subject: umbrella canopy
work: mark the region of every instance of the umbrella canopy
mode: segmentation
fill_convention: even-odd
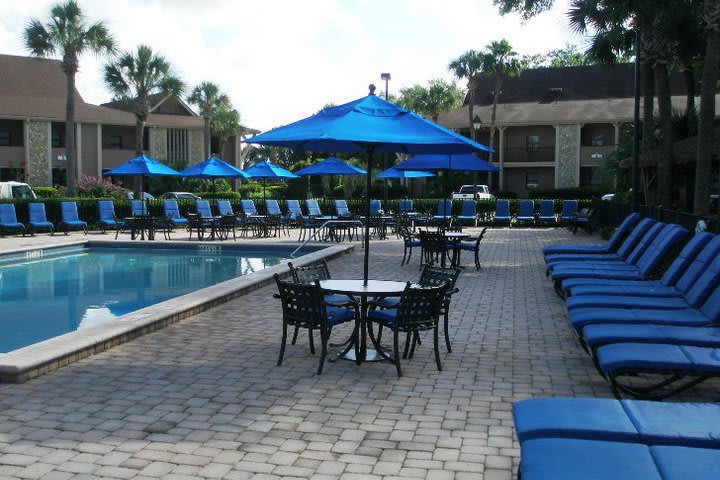
[[[366,171],[349,164],[333,157],[331,157],[299,170],[294,173],[299,176],[320,175],[362,175],[367,173]]]
[[[298,178],[298,176],[291,172],[268,161],[261,161],[244,170],[246,177],[251,178],[274,179],[279,179]]]
[[[370,85],[370,95],[339,106],[327,108],[310,117],[245,140],[245,142],[305,150],[347,152],[365,152],[367,156],[366,196],[365,201],[365,222],[364,281],[368,280],[369,266],[369,225],[373,154],[378,153],[470,153],[476,151],[492,151],[491,149],[436,124],[406,109],[375,96],[375,85]]]
[[[399,170],[414,170],[437,171],[468,171],[479,172],[483,171],[490,172],[498,172],[499,168],[471,154],[431,154],[427,155],[416,155],[394,167]]]
[[[436,175],[430,171],[408,170],[399,170],[394,167],[391,167],[375,175],[378,178],[417,178],[432,177]]]
[[[181,176],[188,177],[207,179],[224,178],[248,178],[245,172],[221,160],[214,156],[212,156],[206,160],[190,167],[181,172]]]
[[[152,159],[143,154],[139,156],[129,160],[125,163],[115,168],[104,173],[103,175],[110,176],[155,176],[180,175],[180,173],[162,163]]]

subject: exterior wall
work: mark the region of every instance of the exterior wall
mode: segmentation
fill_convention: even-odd
[[[6,120],[2,119],[4,120],[0,120],[0,131],[7,131],[10,136],[10,147],[20,147],[24,146],[24,132],[23,121],[19,120]]]
[[[25,159],[25,146],[0,146],[0,167],[7,167],[20,168],[24,165]]]
[[[528,126],[506,127],[504,134],[504,163],[511,162],[553,162],[555,159],[555,153],[556,137],[554,128],[549,125],[538,125],[534,126]],[[539,138],[539,147],[538,151],[532,152],[527,150],[527,136],[536,134]]]
[[[149,152],[152,158],[159,161],[166,161],[168,156],[167,145],[167,129],[156,127],[149,128]]]
[[[594,135],[603,135],[603,145],[596,145],[599,146],[615,146],[615,127],[611,124],[605,123],[603,124],[587,124],[583,125],[581,133],[581,146],[593,146],[592,141]]]
[[[97,176],[97,144],[98,140],[97,135],[97,124],[82,124],[81,147],[82,154],[81,161],[81,167],[80,172],[85,175],[92,176]]]
[[[116,136],[120,136],[122,140],[122,150],[126,150],[135,151],[135,127],[110,125],[103,125],[102,130],[102,149],[110,149],[110,138]]]
[[[508,190],[517,193],[519,197],[527,197],[528,193],[526,186],[526,177],[527,173],[533,173],[537,175],[538,181],[538,188],[549,189],[554,188],[554,183],[555,169],[551,167],[538,167],[516,168],[509,167],[504,170],[504,190]]]
[[[49,159],[50,155],[50,130],[51,126],[50,122],[40,121],[28,121],[27,124],[27,168],[28,182],[34,185],[51,186],[52,182]]]
[[[579,161],[580,153],[580,125],[558,125],[556,128],[557,141],[556,139],[557,147],[555,151],[556,169],[555,188],[564,188],[575,187],[579,185],[579,181],[580,165]]]
[[[189,155],[188,161],[189,165],[195,164],[204,160],[203,150],[204,148],[204,135],[203,130],[198,129],[196,130],[188,130],[189,136],[189,147],[188,151]]]

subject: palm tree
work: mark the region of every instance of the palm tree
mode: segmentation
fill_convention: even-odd
[[[53,5],[50,10],[50,18],[44,25],[39,19],[31,19],[24,29],[23,38],[26,48],[36,57],[49,57],[57,54],[62,56],[61,67],[66,76],[67,86],[65,121],[65,140],[67,164],[67,185],[68,195],[72,196],[76,195],[76,168],[77,162],[75,156],[75,76],[79,69],[79,58],[83,53],[90,52],[98,54],[115,52],[114,39],[103,22],[97,22],[89,25],[81,9],[75,0],[70,0],[65,3]]]
[[[228,96],[220,92],[218,85],[205,81],[194,87],[191,93],[188,97],[188,101],[199,108],[201,116],[205,119],[204,138],[204,153],[206,158],[211,155],[211,123],[216,113],[222,108],[227,108],[230,103]]]
[[[228,105],[223,105],[215,112],[210,122],[210,127],[212,134],[219,138],[219,152],[222,157],[223,146],[229,138],[242,133],[243,128],[240,124],[240,115],[238,111]]]
[[[449,63],[448,68],[458,79],[467,78],[467,84],[469,101],[468,110],[468,124],[470,131],[472,140],[476,140],[476,134],[472,125],[473,121],[476,89],[476,77],[482,71],[483,61],[483,56],[480,52],[473,50],[469,50],[464,53]]]
[[[493,41],[487,46],[482,58],[482,68],[484,76],[492,76],[495,80],[491,118],[489,144],[490,148],[494,148],[494,139],[496,127],[496,112],[503,81],[506,78],[518,77],[524,68],[524,62],[517,58],[517,54],[506,39],[498,41]],[[489,159],[492,163],[493,157],[492,151],[489,155]]]
[[[444,111],[455,109],[461,105],[464,97],[462,90],[454,83],[450,83],[440,79],[434,79],[429,81],[427,88],[417,84],[400,90],[401,97],[398,103],[407,108],[421,115],[430,117],[433,121],[437,123],[440,113]]]
[[[158,94],[165,96],[180,96],[185,88],[183,81],[173,72],[170,63],[162,56],[152,51],[151,47],[144,45],[139,45],[135,53],[129,51],[121,53],[116,59],[105,66],[104,80],[116,100],[125,100],[133,102],[133,112],[136,118],[136,154],[140,156],[143,152],[144,129],[149,113],[151,95]],[[134,185],[134,190],[138,195],[141,186],[140,179]]]

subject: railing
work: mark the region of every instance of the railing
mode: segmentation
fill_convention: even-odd
[[[659,206],[647,205],[643,205],[638,208],[641,216],[655,219],[667,223],[675,223],[687,229],[693,233],[699,220],[703,220],[706,224],[707,231],[714,233],[720,233],[720,219],[715,215],[700,216],[692,213],[679,210],[666,209]],[[618,225],[632,211],[629,204],[605,201],[594,199],[592,204],[595,211],[593,215],[594,220],[598,225],[614,227]]]
[[[504,162],[555,162],[555,146],[550,147],[541,147],[536,151],[528,151],[525,147],[513,148],[505,148],[503,158]]]

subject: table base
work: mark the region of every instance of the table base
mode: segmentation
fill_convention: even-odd
[[[372,349],[366,349],[366,356],[365,361],[370,362],[378,362],[386,360],[376,350]],[[355,350],[351,348],[348,352],[343,355],[338,354],[340,358],[345,360],[356,361]]]

